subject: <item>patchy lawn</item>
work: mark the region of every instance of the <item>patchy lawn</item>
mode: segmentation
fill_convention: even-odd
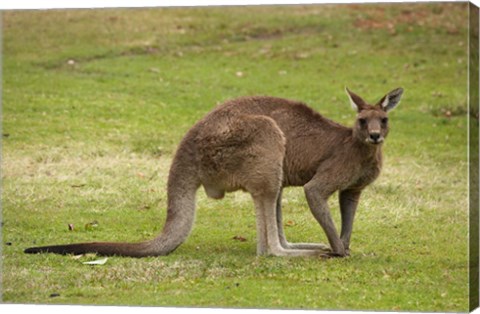
[[[13,303],[111,304],[138,305],[422,311],[466,311],[468,306],[467,211],[467,6],[463,3],[416,4],[326,5],[141,9],[14,11],[4,13],[2,198],[3,216],[3,301]],[[384,173],[363,193],[352,238],[352,256],[346,259],[276,258],[255,256],[255,216],[250,196],[240,192],[227,195],[223,201],[213,201],[199,191],[196,225],[188,240],[168,257],[139,259],[112,257],[105,264],[92,267],[82,263],[96,256],[24,255],[22,249],[34,245],[95,240],[134,241],[152,237],[161,230],[165,217],[166,179],[173,152],[187,129],[219,102],[242,95],[265,94],[301,100],[328,117],[349,126],[355,118],[342,88],[346,85],[373,103],[391,89],[401,86],[406,92],[401,104],[391,115],[392,130],[386,143]],[[327,241],[324,234],[310,213],[301,188],[284,191],[286,236],[292,241]],[[335,221],[340,220],[335,196],[330,202]]]

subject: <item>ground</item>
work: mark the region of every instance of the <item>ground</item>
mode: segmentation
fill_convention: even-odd
[[[320,5],[194,8],[15,11],[3,12],[2,245],[2,299],[9,303],[115,304],[131,305],[381,310],[412,311],[467,311],[468,303],[467,84],[467,5],[463,3],[424,4]],[[385,162],[382,176],[363,193],[353,232],[350,258],[339,259],[256,257],[254,210],[249,195],[240,192],[227,195],[221,202],[209,199],[199,191],[196,224],[189,240],[168,257],[139,259],[112,257],[104,265],[90,266],[82,264],[96,256],[24,255],[22,249],[34,245],[96,240],[133,241],[149,238],[160,232],[165,216],[167,174],[176,146],[189,127],[219,103],[240,95],[271,95],[304,101],[322,114],[345,125],[351,125],[355,115],[344,92],[345,85],[372,103],[397,86],[406,89],[401,104],[390,114],[391,132],[384,146]],[[285,227],[289,241],[326,241],[324,234],[309,212],[302,189],[292,188],[284,191]],[[339,218],[336,195],[329,201],[336,222]]]

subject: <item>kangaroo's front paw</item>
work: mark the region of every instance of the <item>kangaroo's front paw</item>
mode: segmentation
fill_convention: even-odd
[[[342,257],[346,257],[350,256],[350,249],[347,247],[340,247],[342,248],[338,248],[335,250],[332,249],[330,252],[326,252],[326,255],[333,258],[334,256],[335,258]]]
[[[344,253],[342,254],[343,253],[331,252],[327,252],[326,254],[325,252],[325,257],[330,258],[340,258],[347,257],[348,255]]]
[[[345,257],[349,255],[349,251],[348,247],[344,246],[345,245],[341,242],[337,242],[339,243],[332,243],[332,249],[331,251],[326,253],[328,256],[333,257]]]

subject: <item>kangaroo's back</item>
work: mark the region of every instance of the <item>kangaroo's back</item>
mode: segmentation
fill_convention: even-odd
[[[192,130],[204,138],[209,135],[227,133],[230,125],[239,117],[246,116],[261,116],[271,118],[281,131],[285,139],[284,172],[283,176],[284,186],[300,186],[309,181],[314,174],[320,162],[329,156],[334,155],[340,144],[351,139],[352,129],[341,125],[322,116],[304,103],[283,98],[264,96],[238,98],[227,102],[219,106],[198,123]],[[256,134],[250,130],[252,123],[241,128],[236,128],[231,137],[231,144],[237,143],[237,147],[240,143],[246,143],[245,134]]]

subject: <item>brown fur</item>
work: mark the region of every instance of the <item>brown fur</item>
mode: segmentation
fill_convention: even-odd
[[[379,176],[382,163],[382,142],[388,133],[387,112],[399,103],[403,90],[397,89],[384,96],[375,106],[369,105],[360,97],[346,89],[352,105],[358,112],[357,119],[352,129],[326,119],[303,103],[272,97],[246,97],[229,101],[215,109],[191,128],[181,142],[176,153],[169,173],[168,186],[167,220],[161,234],[153,240],[137,243],[86,243],[29,248],[26,253],[50,252],[64,254],[93,252],[104,255],[118,255],[139,257],[169,254],[185,241],[192,228],[195,214],[195,195],[198,188],[203,186],[208,196],[217,199],[222,198],[227,191],[244,190],[252,195],[256,209],[258,242],[257,253],[281,256],[344,256],[349,254],[349,246],[354,216],[361,191]],[[323,244],[303,243],[292,244],[287,242],[283,230],[281,208],[281,189],[288,186],[303,186],[312,213],[326,233],[331,248]],[[330,216],[327,199],[338,190],[342,222],[340,237]]]

